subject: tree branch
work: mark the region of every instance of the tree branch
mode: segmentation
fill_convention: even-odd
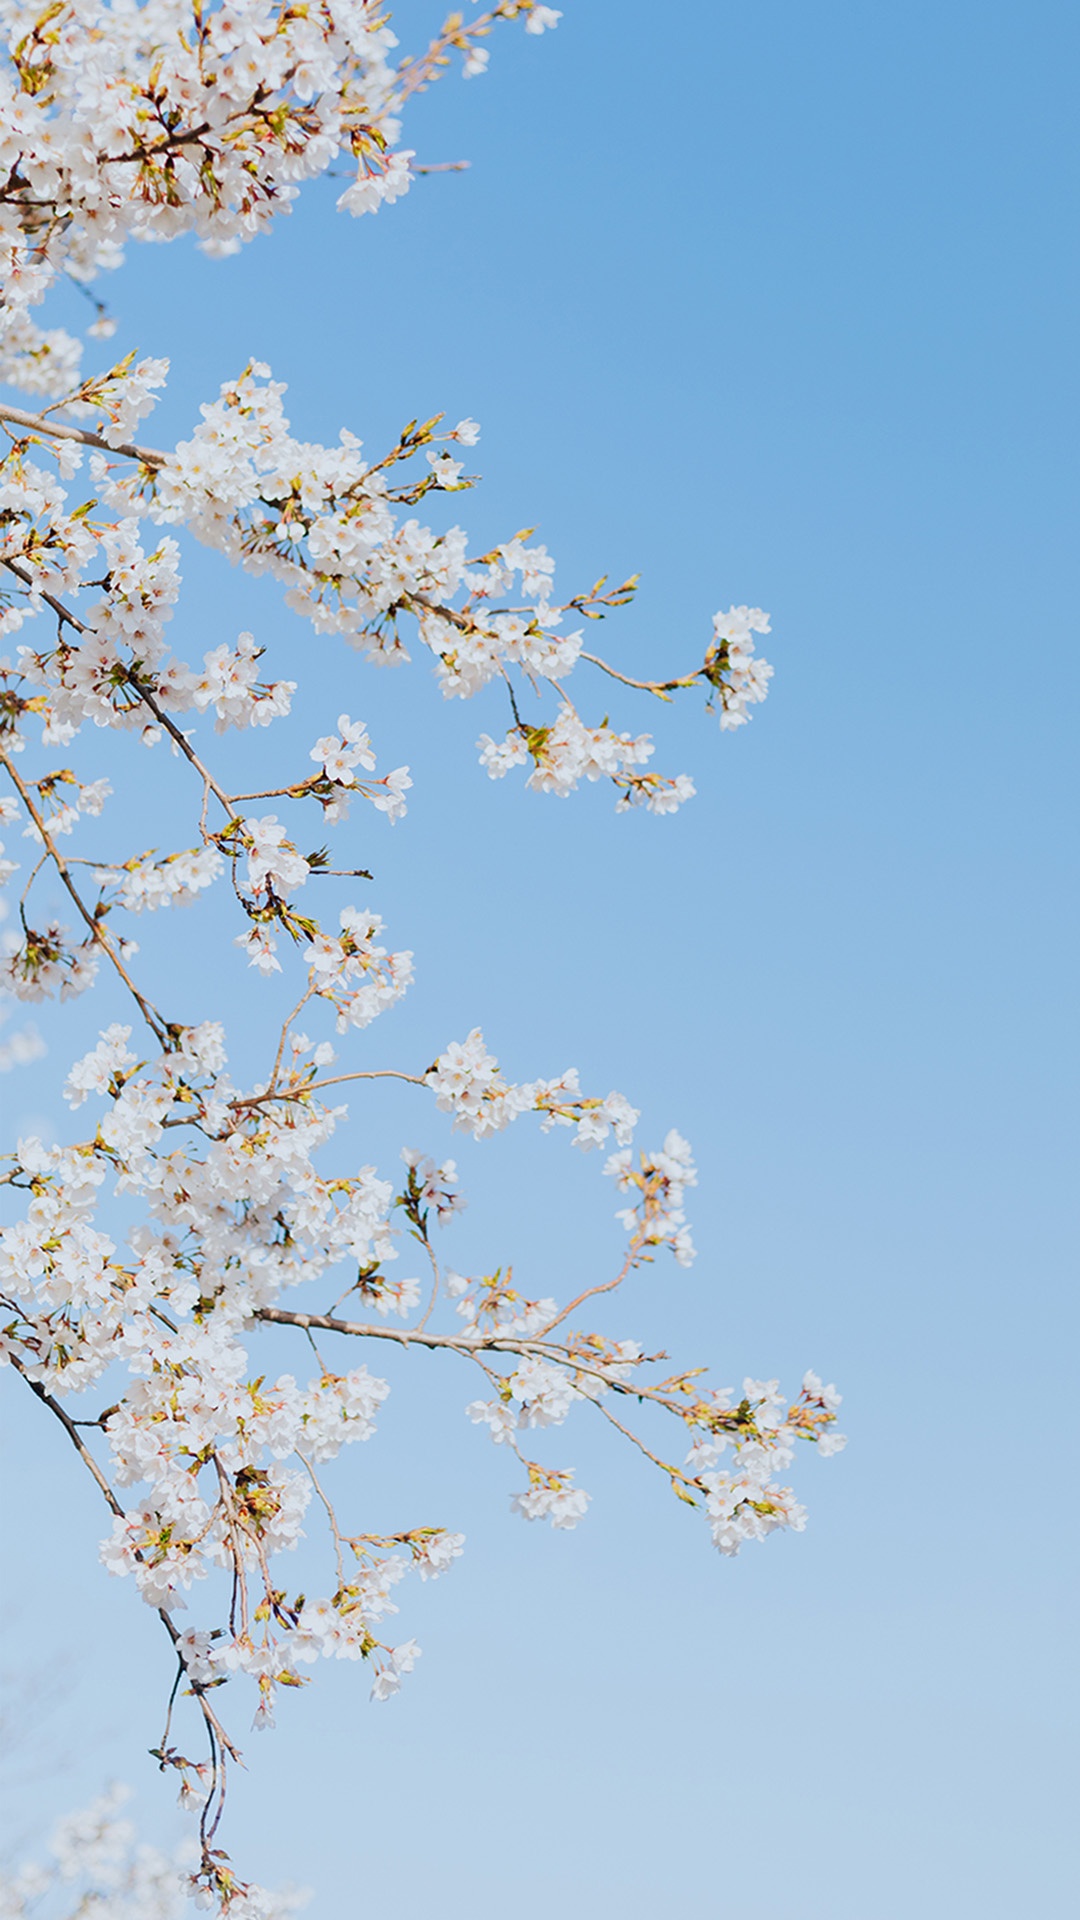
[[[135,985],[114,948],[99,919],[92,914],[85,904],[72,879],[66,862],[49,835],[45,822],[8,754],[0,747],[0,763],[4,766],[17,790],[67,891],[96,944],[102,948],[133,997],[148,1025],[163,1048],[168,1046],[168,1032],[163,1018]]]
[[[95,1459],[83,1442],[75,1424],[62,1406],[41,1383],[31,1378],[23,1362],[9,1348],[8,1359],[33,1393],[60,1423],[101,1492],[114,1517],[125,1518],[125,1511]],[[242,1757],[230,1739],[198,1684],[188,1679],[192,1692],[197,1701],[208,1730],[235,1762],[242,1765]],[[175,1648],[182,1637],[166,1608],[156,1608],[156,1612]]]
[[[156,468],[166,464],[170,456],[164,451],[143,447],[133,443],[112,444],[99,433],[64,423],[3,403],[0,407],[0,421],[7,421],[44,436],[74,441],[102,451],[135,459],[147,466]]]

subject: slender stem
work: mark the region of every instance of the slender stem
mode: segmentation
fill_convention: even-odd
[[[310,1477],[315,1492],[326,1512],[334,1544],[339,1591],[344,1585],[345,1581],[342,1548],[342,1539],[333,1506],[318,1478],[310,1461],[299,1449],[295,1449],[297,1455]]]
[[[87,908],[71,877],[66,861],[49,835],[45,821],[36,806],[29,790],[6,751],[0,748],[0,763],[4,766],[17,790],[66,889],[95,942],[106,954],[131,994],[159,1043],[164,1047],[168,1045],[168,1034],[162,1017],[135,985],[99,920]]]
[[[615,1290],[625,1280],[641,1250],[642,1241],[639,1235],[634,1237],[622,1267],[615,1277],[607,1281],[583,1290],[552,1320],[547,1323],[542,1332],[547,1335],[587,1300],[600,1294]]]
[[[228,1103],[231,1109],[245,1109],[273,1100],[298,1100],[329,1087],[352,1081],[374,1080],[393,1078],[418,1086],[427,1085],[425,1077],[410,1074],[397,1070],[360,1070],[307,1084],[295,1089],[267,1090],[262,1093],[239,1097]],[[298,1011],[297,1007],[285,1023],[286,1029]],[[302,1006],[310,996],[305,996]]]
[[[608,1422],[612,1425],[653,1463],[674,1480],[679,1480],[685,1485],[695,1484],[690,1477],[671,1463],[665,1461],[648,1447],[633,1430],[620,1421],[603,1403],[598,1400],[593,1403]]]
[[[33,1393],[60,1423],[100,1490],[114,1517],[125,1518],[125,1512],[104,1474],[82,1439],[74,1422],[62,1406],[41,1383],[31,1379],[24,1363],[10,1349],[7,1357]],[[211,1737],[215,1735],[222,1748],[239,1764],[241,1757],[197,1683],[191,1681],[191,1687]],[[174,1646],[178,1645],[181,1635],[166,1609],[157,1607],[156,1612]]]
[[[418,1086],[423,1086],[427,1084],[425,1076],[414,1075],[398,1070],[361,1070],[347,1074],[328,1078],[314,1083],[309,1091],[320,1091],[327,1087],[344,1083],[351,1080],[360,1080],[394,1078]]]
[[[286,1040],[290,1026],[313,996],[314,989],[309,986],[283,1023],[269,1083],[268,1094],[272,1097],[280,1068]]]
[[[60,601],[56,597],[36,586],[33,574],[14,560],[6,558],[3,564],[30,589],[38,591],[45,602],[57,616],[61,623],[71,626],[73,630],[81,634],[90,634],[91,630]]]
[[[186,1670],[182,1657],[178,1656],[177,1671],[167,1702],[165,1722],[159,1743],[159,1747],[163,1752],[167,1747],[171,1726],[174,1707],[181,1682],[185,1676]]]
[[[207,790],[214,793],[232,820],[239,818],[230,797],[220,786],[192,748],[185,734],[162,708],[155,695],[140,679],[133,669],[128,669],[125,678],[134,693],[149,709],[193,767],[201,774]],[[93,629],[89,628],[62,602],[46,591],[41,595],[61,622],[83,635],[92,635]],[[34,589],[35,583],[31,572],[16,562],[9,559],[3,562],[28,588]]]
[[[303,797],[310,789],[320,784],[323,776],[314,775],[309,778],[291,785],[268,790],[232,795],[233,802],[240,803],[271,798],[283,797],[298,798]],[[355,786],[350,792],[357,791]]]
[[[97,1484],[114,1517],[125,1518],[125,1511],[97,1462],[81,1438],[75,1423],[60,1404],[41,1383],[31,1377],[24,1364],[15,1353],[9,1352],[8,1357],[12,1364],[41,1403],[47,1407],[60,1422],[87,1469]]]
[[[672,691],[693,685],[702,673],[700,668],[688,675],[664,681],[649,681],[636,679],[621,673],[599,657],[583,651],[579,657],[583,660],[596,666],[611,677],[630,688],[650,692],[661,698],[667,699]]]
[[[212,1458],[219,1484],[220,1500],[231,1538],[235,1577],[234,1598],[238,1591],[240,1604],[241,1633],[246,1638],[249,1632],[247,1585],[243,1565],[243,1557],[232,1498],[233,1487],[215,1451]],[[235,1636],[235,1620],[230,1618],[230,1626]]]
[[[191,764],[201,775],[207,788],[214,794],[232,820],[239,818],[229,796],[218,784],[190,745],[187,737],[162,708],[153,693],[140,681],[135,673],[128,671],[127,682],[153,714]]]
[[[416,1332],[421,1332],[426,1327],[437,1304],[441,1285],[441,1275],[438,1259],[425,1229],[420,1237],[428,1257],[432,1272],[432,1288],[426,1309],[416,1327]]]

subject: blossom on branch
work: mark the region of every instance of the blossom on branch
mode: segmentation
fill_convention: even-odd
[[[167,384],[167,361],[133,353],[84,376],[81,343],[32,317],[62,277],[87,285],[132,243],[194,235],[210,253],[232,253],[293,206],[302,184],[347,159],[346,213],[387,209],[409,189],[414,153],[400,142],[403,111],[453,61],[478,76],[499,23],[542,36],[561,16],[538,0],[500,0],[469,20],[454,12],[424,54],[400,57],[387,14],[362,0],[238,0],[205,10],[188,0],[65,0],[38,15],[1,0],[0,134],[5,151],[0,270],[0,375],[21,403],[0,406],[0,632],[17,645],[0,664],[0,818],[30,849],[3,933],[0,992],[17,1000],[69,999],[107,977],[126,1014],[83,1036],[63,1083],[73,1138],[11,1142],[0,1173],[0,1362],[32,1390],[26,1407],[61,1424],[108,1510],[101,1562],[157,1612],[169,1644],[158,1761],[200,1823],[191,1879],[199,1902],[237,1920],[274,1920],[289,1908],[235,1873],[218,1838],[229,1767],[240,1759],[230,1711],[238,1694],[262,1731],[325,1659],[366,1664],[375,1700],[395,1697],[421,1654],[396,1624],[403,1581],[441,1577],[465,1549],[451,1515],[407,1515],[393,1532],[372,1532],[361,1479],[324,1480],[323,1467],[357,1442],[377,1450],[389,1382],[368,1360],[421,1347],[468,1380],[467,1418],[515,1462],[514,1512],[570,1531],[590,1506],[570,1467],[531,1458],[593,1419],[699,1515],[722,1555],[806,1521],[786,1475],[799,1447],[839,1452],[838,1393],[810,1371],[793,1400],[772,1379],[713,1389],[698,1366],[673,1373],[608,1317],[630,1276],[695,1258],[684,1206],[697,1169],[681,1133],[634,1154],[639,1112],[622,1093],[584,1090],[577,1069],[518,1082],[504,1076],[478,1025],[430,1062],[373,1052],[355,1037],[401,1001],[413,978],[413,951],[386,945],[365,848],[406,813],[410,766],[383,771],[365,724],[345,711],[311,743],[292,711],[298,689],[252,632],[210,631],[194,665],[171,650],[172,618],[199,545],[273,588],[305,625],[312,676],[404,665],[417,648],[446,699],[481,701],[480,766],[557,799],[599,783],[619,810],[671,814],[695,794],[689,775],[653,772],[654,740],[587,704],[599,673],[626,703],[699,696],[730,732],[765,698],[772,669],[754,651],[770,621],[757,607],[731,606],[688,672],[638,680],[589,648],[590,629],[633,599],[637,579],[558,591],[556,559],[525,527],[478,551],[467,528],[427,513],[436,496],[468,494],[475,420],[412,419],[388,448],[368,450],[348,423],[328,446],[293,431],[282,383],[258,360],[236,370],[174,447],[136,442]],[[602,1272],[589,1267],[571,1232],[557,1273],[523,1281],[509,1262],[465,1275],[446,1263],[441,1239],[465,1204],[456,1161],[387,1139],[377,1100],[385,1080],[404,1084],[423,1124],[488,1142],[528,1112],[583,1150],[607,1147],[625,1239]],[[173,1869],[125,1865],[130,1837],[107,1803],[60,1836],[57,1871],[85,1877],[85,1908],[129,1920],[172,1920]],[[263,977],[250,992],[257,1072],[231,1070],[218,997],[220,968],[245,962]],[[187,905],[182,968],[143,964],[128,916]],[[140,826],[148,790],[187,794],[188,812],[150,848]],[[308,1534],[322,1547],[318,1590],[302,1591],[290,1557]],[[3,1068],[36,1059],[44,1043],[27,1027],[0,1048]],[[365,1162],[341,1143],[348,1100],[360,1104]],[[30,1876],[7,1901],[21,1917],[40,1887]]]

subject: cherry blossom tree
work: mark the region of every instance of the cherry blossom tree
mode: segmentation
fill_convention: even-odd
[[[342,214],[375,214],[409,190],[414,155],[401,139],[408,102],[456,64],[479,75],[496,27],[544,35],[560,15],[533,0],[452,16],[423,53],[402,56],[386,11],[368,0],[58,1],[40,11],[3,0],[0,373],[4,379],[0,626],[11,654],[0,665],[0,815],[30,846],[22,871],[10,857],[3,1009],[86,994],[105,973],[122,983],[131,1016],[90,1032],[64,1083],[74,1136],[64,1145],[11,1141],[2,1166],[9,1220],[0,1237],[0,1350],[31,1417],[58,1421],[110,1513],[101,1557],[157,1614],[168,1641],[158,1762],[199,1817],[190,1884],[201,1903],[243,1920],[284,1910],[229,1862],[220,1825],[238,1736],[229,1701],[248,1689],[257,1726],[272,1726],[277,1689],[300,1686],[322,1659],[366,1661],[376,1700],[397,1692],[420,1650],[394,1628],[400,1580],[441,1576],[463,1551],[462,1534],[428,1524],[375,1534],[330,1500],[321,1470],[344,1446],[371,1438],[389,1387],[368,1365],[383,1343],[435,1351],[462,1371],[464,1416],[520,1462],[519,1516],[574,1528],[590,1499],[570,1470],[545,1463],[545,1432],[574,1416],[602,1421],[707,1524],[721,1555],[805,1520],[784,1475],[800,1442],[835,1453],[837,1393],[809,1371],[793,1398],[774,1379],[714,1388],[696,1364],[671,1372],[607,1317],[623,1281],[661,1258],[694,1259],[684,1205],[697,1174],[685,1138],[636,1149],[637,1112],[623,1094],[583,1088],[573,1068],[517,1084],[502,1072],[480,1029],[447,1041],[436,1059],[369,1065],[355,1038],[408,990],[413,954],[392,944],[357,868],[306,846],[312,819],[339,841],[351,807],[405,817],[410,769],[384,765],[364,723],[346,711],[313,744],[289,730],[293,692],[251,632],[187,662],[167,642],[181,577],[200,547],[278,585],[290,611],[314,630],[313,676],[344,646],[408,679],[409,648],[426,655],[448,700],[497,695],[505,718],[477,742],[486,773],[564,798],[583,781],[609,783],[618,809],[674,813],[695,791],[688,776],[652,770],[652,740],[595,715],[595,689],[606,681],[627,701],[700,697],[730,731],[765,697],[771,670],[754,649],[769,620],[747,605],[716,613],[685,674],[636,681],[587,646],[590,627],[633,596],[634,579],[557,593],[553,558],[525,532],[475,553],[464,527],[425,525],[424,502],[468,490],[474,421],[414,420],[373,456],[347,426],[330,447],[296,437],[269,367],[239,367],[176,447],[143,444],[143,424],[169,376],[166,360],[131,356],[87,373],[85,341],[37,317],[61,280],[94,287],[130,243],[194,235],[208,254],[234,253],[291,208],[303,182],[348,165]],[[351,1167],[333,1148],[346,1084],[371,1101],[385,1080],[414,1087],[419,1131],[429,1101],[477,1140],[531,1117],[600,1159],[619,1199],[622,1257],[560,1299],[523,1297],[509,1269],[462,1275],[445,1261],[442,1236],[463,1203],[456,1166],[387,1140],[382,1166]],[[134,916],[188,905],[192,955],[203,951],[199,902],[211,888],[229,892],[265,1035],[264,1068],[253,1085],[232,1079],[208,964],[198,1006],[164,1007],[131,933]],[[117,732],[142,738],[144,786],[170,749],[190,775],[190,813],[166,852],[118,846],[108,863],[68,852],[85,817],[111,813],[108,741]],[[97,1847],[115,1866],[111,1913],[171,1914],[160,1861],[129,1869],[117,1836]],[[239,791],[227,736],[272,726],[282,748],[255,791]],[[326,1533],[325,1584],[314,1598],[292,1590],[287,1554],[315,1527]],[[15,1025],[0,1052],[5,1069],[41,1055],[38,1028]],[[280,1369],[255,1373],[247,1349],[253,1339],[281,1341]],[[348,881],[329,915],[312,906],[313,880]],[[69,902],[64,920],[37,910],[43,874]],[[397,1277],[402,1247],[417,1249],[425,1279]],[[92,354],[113,327],[93,293]],[[137,815],[137,791],[120,791],[116,834]]]

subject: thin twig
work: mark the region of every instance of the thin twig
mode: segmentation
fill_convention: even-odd
[[[27,787],[6,751],[0,748],[0,763],[4,766],[17,790],[66,889],[96,944],[102,948],[135,1000],[144,1018],[162,1047],[168,1046],[168,1032],[162,1016],[142,994],[132,980],[100,921],[86,906],[72,879],[65,859],[55,845]]]
[[[579,658],[595,666],[622,684],[634,689],[649,692],[664,700],[668,699],[672,691],[691,686],[701,677],[702,669],[697,669],[687,675],[663,681],[648,681],[636,679],[619,672],[600,657],[583,651]]]
[[[326,1088],[352,1081],[373,1080],[392,1078],[422,1087],[427,1084],[425,1077],[410,1074],[397,1070],[360,1070],[346,1074],[305,1084],[298,1088],[277,1090],[271,1088],[261,1093],[238,1097],[227,1103],[231,1109],[245,1109],[273,1100],[298,1100]],[[299,1009],[295,1009],[285,1024],[287,1028]]]
[[[100,1467],[82,1440],[73,1421],[62,1406],[40,1382],[33,1380],[20,1358],[9,1350],[8,1359],[38,1399],[58,1420],[99,1488],[114,1517],[125,1518],[125,1512]],[[191,1681],[191,1688],[209,1732],[236,1762],[242,1764],[241,1755],[226,1733],[197,1682]],[[156,1612],[174,1646],[178,1646],[181,1636],[166,1608],[156,1608]]]

